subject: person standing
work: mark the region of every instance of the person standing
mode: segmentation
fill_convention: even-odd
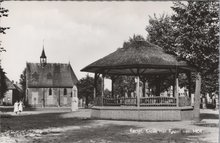
[[[18,107],[19,112],[20,114],[23,110],[23,103],[24,102],[20,101]]]
[[[17,100],[14,104],[14,113],[15,111],[16,115],[19,110],[18,107],[19,109],[19,104]]]

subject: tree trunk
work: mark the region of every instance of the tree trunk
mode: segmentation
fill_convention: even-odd
[[[200,102],[201,102],[200,98],[201,84],[201,76],[199,72],[197,72],[196,75],[196,83],[195,96],[194,111],[194,120],[196,121],[200,121]]]

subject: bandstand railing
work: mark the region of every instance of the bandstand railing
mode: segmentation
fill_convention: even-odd
[[[97,97],[96,100],[96,105],[101,106],[137,106],[137,98],[135,97],[131,98],[131,97],[124,98],[126,97],[115,98],[107,97]],[[144,107],[145,106],[177,106],[177,101],[175,97],[159,97],[155,96],[153,97],[140,97],[140,106]],[[186,106],[190,106],[191,104],[189,98],[185,97],[179,97],[179,106],[181,107]]]
[[[140,100],[140,106],[176,106],[177,102],[176,104],[176,98],[170,97],[141,97]]]

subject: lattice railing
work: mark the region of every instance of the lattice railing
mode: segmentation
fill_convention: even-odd
[[[140,106],[176,106],[176,98],[170,97],[141,97],[140,100]]]
[[[100,98],[102,97],[97,97],[95,101],[96,105],[99,106],[137,106],[137,98],[132,98],[128,97],[128,98],[123,97],[119,98],[112,98],[106,97]],[[176,98],[172,97],[159,97],[155,96],[153,97],[140,97],[140,106],[173,106],[177,106],[177,102]],[[186,97],[179,97],[179,105],[180,107],[187,106],[191,106],[190,98]],[[103,100],[103,104],[102,102]]]

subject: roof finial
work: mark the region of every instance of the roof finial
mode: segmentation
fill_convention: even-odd
[[[43,43],[43,48],[42,53],[40,58],[46,58],[45,52],[44,49],[44,45]]]
[[[47,62],[47,58],[45,54],[44,47],[44,39],[43,41],[43,48],[42,53],[40,57],[40,62],[42,66],[45,66]]]

